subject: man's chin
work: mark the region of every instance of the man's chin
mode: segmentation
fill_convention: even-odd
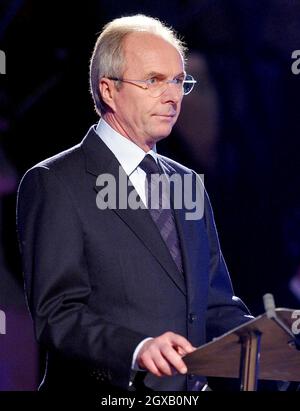
[[[166,138],[171,134],[172,128],[172,126],[168,126],[170,127],[161,127],[159,131],[161,132],[157,132],[159,130],[156,130],[157,142],[158,141]]]

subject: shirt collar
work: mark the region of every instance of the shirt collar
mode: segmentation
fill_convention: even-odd
[[[157,158],[156,145],[154,145],[153,149],[146,153],[138,146],[130,140],[123,136],[112,128],[102,117],[98,123],[96,128],[96,132],[101,139],[114,154],[128,176],[130,176],[132,173],[138,166],[145,156],[146,154],[150,154],[155,160],[157,163]]]

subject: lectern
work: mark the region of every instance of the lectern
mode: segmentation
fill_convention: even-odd
[[[297,332],[300,336],[300,310],[277,308],[275,312],[275,318],[270,318],[266,313],[259,316],[202,346],[192,353],[186,355],[183,359],[187,366],[189,373],[209,377],[217,377],[240,378],[242,391],[256,391],[257,379],[287,381],[300,381],[300,352],[297,340]]]

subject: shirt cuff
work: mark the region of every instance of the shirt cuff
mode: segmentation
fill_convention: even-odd
[[[146,338],[139,343],[135,349],[134,353],[133,353],[131,369],[134,371],[145,371],[145,369],[140,368],[138,365],[137,360],[137,356],[140,350],[146,341],[153,339],[152,337],[147,337],[149,338]]]

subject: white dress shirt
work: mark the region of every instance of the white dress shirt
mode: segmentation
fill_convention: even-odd
[[[146,173],[139,166],[140,162],[142,161],[146,154],[142,149],[130,140],[120,134],[111,127],[106,121],[101,118],[96,128],[96,132],[102,140],[115,156],[121,165],[140,197],[144,204],[146,204],[146,192],[145,187]],[[148,340],[153,338],[150,337],[145,339],[140,342],[133,353],[132,366],[132,370],[136,371],[141,370],[136,361],[137,354],[144,343]],[[149,154],[157,161],[156,146],[151,150],[146,153]]]
[[[152,150],[148,151],[147,153],[129,139],[123,136],[113,129],[106,121],[101,118],[97,126],[96,131],[100,138],[113,153],[121,165],[140,197],[144,204],[146,204],[146,194],[145,187],[146,173],[138,166],[145,156],[146,154],[150,154],[155,160],[157,162],[156,146],[154,146]]]

